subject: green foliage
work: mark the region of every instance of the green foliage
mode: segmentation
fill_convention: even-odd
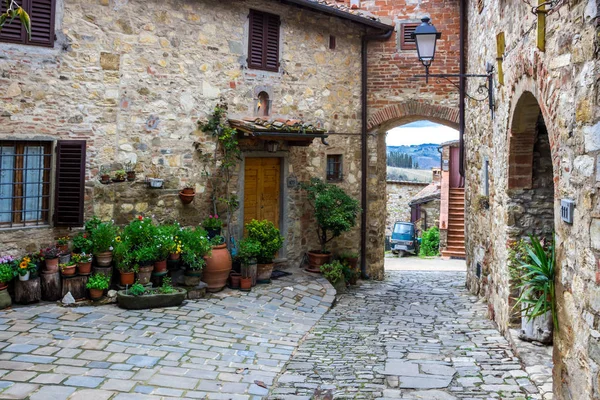
[[[344,278],[346,282],[350,282],[353,278],[358,279],[360,276],[360,271],[357,267],[357,269],[353,269],[346,260],[348,259],[342,258],[341,258],[340,262],[342,265]],[[351,257],[349,258],[353,258],[355,257]]]
[[[407,168],[413,168],[418,169],[418,162],[413,160],[413,157],[405,153],[395,151],[387,153],[387,165],[392,167]]]
[[[59,258],[58,257],[61,251],[55,246],[50,247],[40,250],[40,257],[42,260]]]
[[[114,176],[116,180],[125,180],[127,175],[127,172],[123,169],[119,170],[117,170],[114,172]]]
[[[92,254],[82,253],[73,253],[71,259],[73,262],[80,263],[84,263],[91,262],[92,260]]]
[[[139,282],[135,282],[129,289],[129,294],[133,295],[134,296],[142,296],[146,291],[145,287],[141,284]]]
[[[95,254],[104,252],[112,250],[117,233],[117,229],[112,222],[102,222],[93,227],[90,233],[90,237],[93,244],[92,249]]]
[[[0,264],[0,282],[5,283],[7,283],[11,281],[16,275],[16,270],[12,262],[8,262]]]
[[[273,223],[267,220],[259,221],[253,220],[245,225],[248,238],[254,240],[260,244],[260,251],[257,256],[258,262],[262,264],[272,263],[274,257],[277,252],[282,247],[284,239],[281,235],[279,229],[277,229]]]
[[[356,252],[345,251],[340,253],[339,256],[340,259],[345,260],[358,258],[358,253]]]
[[[333,284],[341,280],[345,280],[344,271],[344,266],[338,261],[336,260],[331,263],[322,265],[320,268],[321,272],[326,279]]]
[[[170,277],[164,277],[163,280],[161,287],[158,289],[159,293],[163,294],[167,294],[174,293],[176,289],[172,286],[172,282]]]
[[[221,229],[223,225],[223,221],[220,219],[218,215],[209,215],[202,223],[202,227],[206,230],[217,230]]]
[[[93,216],[90,220],[86,221],[84,225],[85,231],[86,232],[89,234],[100,224],[103,222],[96,216]]]
[[[535,236],[531,235],[530,238],[531,243],[526,245],[528,261],[521,261],[521,268],[516,271],[520,274],[520,282],[518,286],[521,290],[521,294],[517,300],[515,306],[524,305],[522,309],[529,320],[544,315],[550,311],[553,319],[554,328],[558,331],[558,320],[555,301],[555,245],[553,240],[551,244],[545,246],[545,243]]]
[[[326,247],[327,243],[354,227],[356,223],[356,219],[361,210],[359,206],[359,202],[348,195],[340,188],[336,185],[323,183],[319,178],[313,178],[308,182],[304,182],[300,184],[300,188],[306,190],[308,200],[314,211],[318,227],[317,231],[322,253],[327,253]]]
[[[437,256],[439,253],[439,243],[440,239],[439,234],[439,228],[436,226],[434,226],[423,232],[419,255],[427,257],[428,256]]]
[[[135,261],[135,267],[140,268],[138,267],[150,265],[155,261],[156,257],[156,249],[154,245],[150,242],[148,245],[135,248],[132,252],[133,254],[133,258]]]
[[[73,238],[73,251],[81,253],[91,253],[93,249],[93,243],[89,236],[89,234],[85,232],[81,232]]]
[[[252,260],[256,260],[260,254],[261,250],[261,245],[259,241],[253,238],[243,238],[239,243],[239,252],[238,254],[243,263],[248,263]]]
[[[171,252],[176,252],[175,230],[173,225],[161,225],[157,227],[156,234],[154,238],[155,259],[161,261],[159,260],[164,260],[168,257]],[[177,223],[177,232],[180,226]]]
[[[204,267],[205,263],[204,257],[210,254],[212,246],[207,236],[206,231],[200,228],[193,229],[189,228],[184,228],[179,231],[178,238],[182,242],[181,247],[182,247],[181,258],[184,264],[189,268],[195,270],[200,270]]]
[[[133,249],[147,245],[153,242],[157,232],[157,228],[154,224],[151,218],[139,216],[134,219],[126,226],[125,226],[121,235],[121,240],[128,243]]]
[[[86,286],[89,289],[105,290],[109,288],[110,281],[109,277],[103,274],[95,274],[91,276],[90,277]]]
[[[29,39],[31,39],[31,22],[30,17],[26,11],[13,0],[7,0],[7,8],[5,12],[0,15],[0,32],[6,23],[11,24],[16,17],[21,21],[21,25],[25,27]]]

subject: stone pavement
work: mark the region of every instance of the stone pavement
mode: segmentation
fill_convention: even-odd
[[[334,308],[321,319],[300,346],[271,391],[269,399],[304,399],[347,398],[366,399],[387,398],[438,400],[467,399],[542,399],[542,395],[512,351],[507,341],[486,317],[486,306],[465,290],[465,272],[436,272],[388,271],[385,282],[368,282],[340,297]]]
[[[127,312],[114,306],[64,308],[51,304],[17,308],[0,312],[0,399],[54,399],[90,400],[107,399],[126,400],[171,398],[258,399],[264,397],[275,378],[282,370],[303,337],[329,309],[334,299],[335,290],[322,278],[296,271],[293,276],[275,280],[273,284],[257,286],[251,293],[225,291],[202,300],[185,302],[181,307]]]

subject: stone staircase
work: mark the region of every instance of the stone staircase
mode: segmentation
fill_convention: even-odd
[[[464,217],[465,202],[464,197],[464,188],[451,188],[449,195],[448,231],[447,246],[442,252],[442,257],[465,258]]]

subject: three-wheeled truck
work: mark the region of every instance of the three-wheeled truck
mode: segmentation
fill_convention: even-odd
[[[415,227],[413,223],[405,222],[401,222],[397,221],[394,225],[390,242],[391,246],[391,250],[393,254],[398,254],[401,258],[405,253],[418,254],[419,250],[419,240],[416,235]]]

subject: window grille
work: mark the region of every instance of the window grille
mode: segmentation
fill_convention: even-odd
[[[341,181],[343,176],[342,173],[342,155],[327,155],[327,169],[326,173],[327,177],[327,181]]]

